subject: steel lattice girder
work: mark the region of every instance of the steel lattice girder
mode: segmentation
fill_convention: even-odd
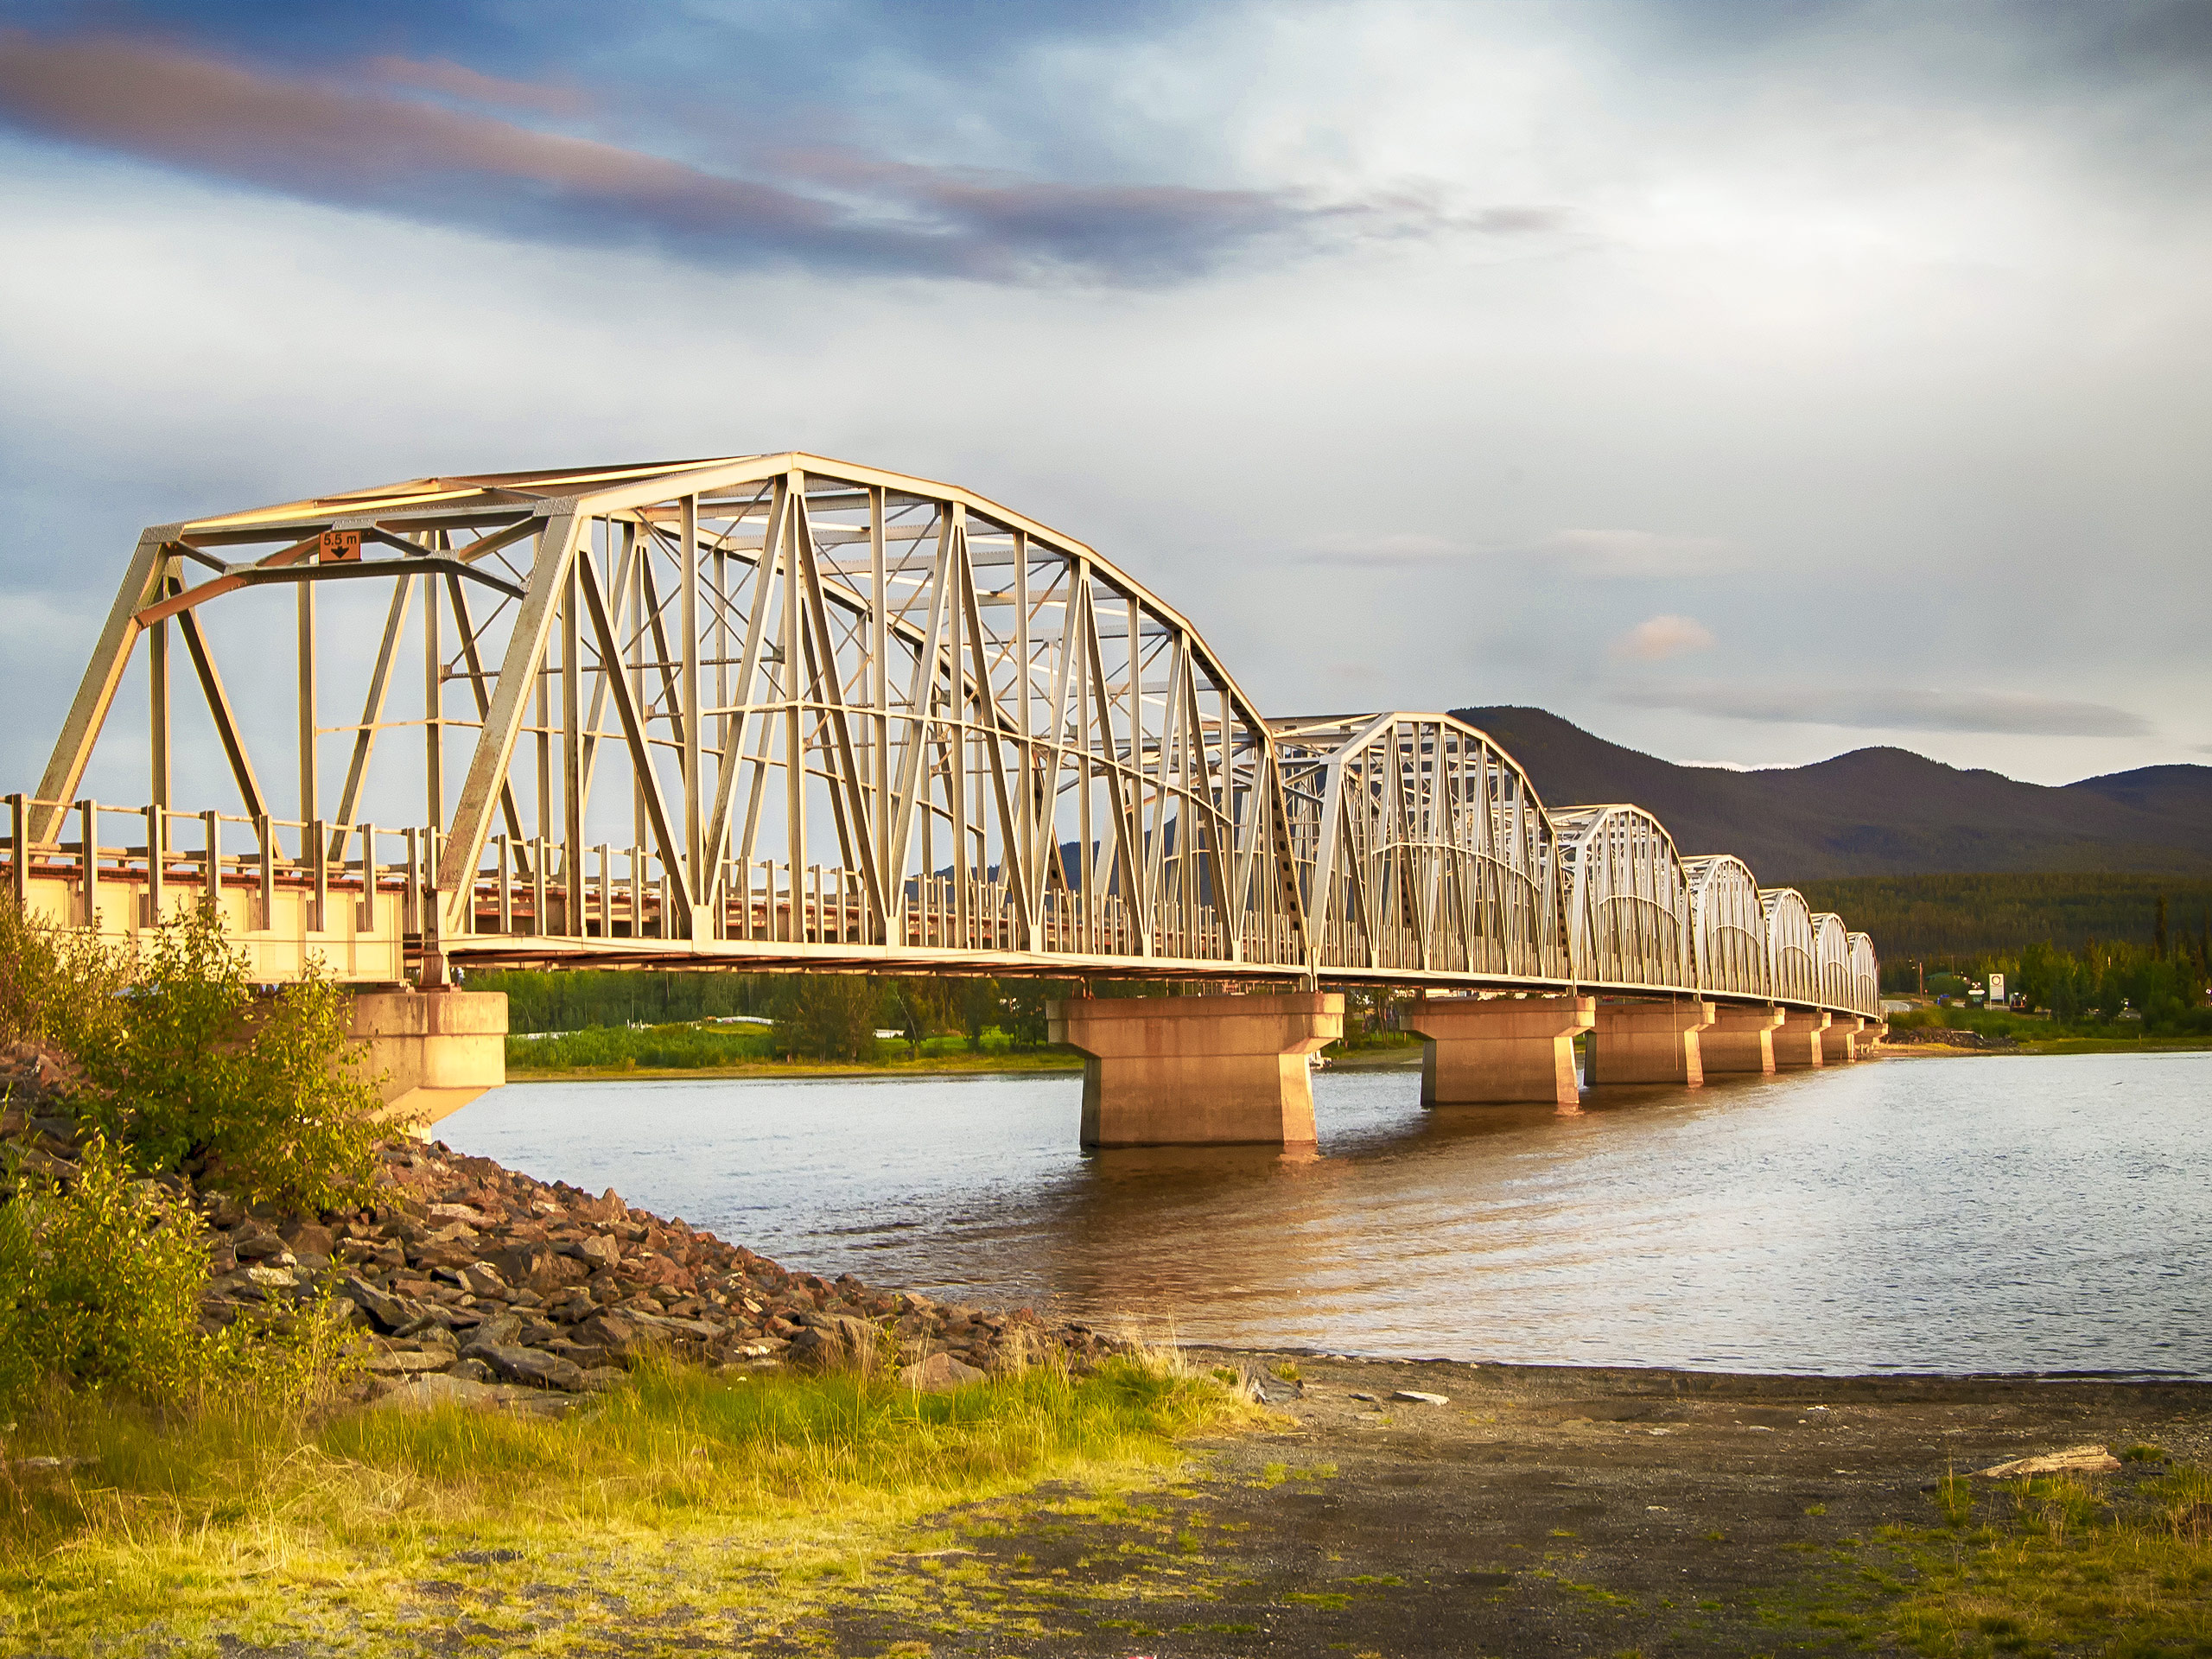
[[[1756,876],[1742,861],[1728,854],[1688,858],[1682,862],[1691,896],[1698,981],[1701,989],[1763,997],[1772,995],[1772,975],[1767,944],[1766,918]]]
[[[1549,820],[1526,775],[1486,734],[1446,715],[1389,714],[1277,720],[1270,723],[1280,754],[1288,820],[1318,959],[1324,969],[1433,971],[1564,984],[1567,970],[1559,939],[1557,879]]]
[[[380,836],[406,836],[410,949],[430,959],[934,964],[990,972],[1107,972],[1718,995],[1879,1012],[1872,941],[1815,923],[1794,892],[1765,890],[1731,856],[1683,861],[1652,815],[1630,805],[1547,810],[1521,768],[1487,735],[1446,715],[1399,711],[1265,721],[1187,620],[1084,543],[958,487],[798,453],[534,473],[435,477],[147,530],[18,837],[53,849],[140,638],[151,671],[148,869],[162,863],[169,803],[169,636],[180,632],[255,839],[264,897],[276,879],[351,880],[373,899]],[[289,590],[296,605],[298,819],[276,818],[200,620],[209,601],[266,587]],[[319,726],[317,597],[329,583],[383,580],[391,594],[357,722]],[[420,729],[423,804],[404,833],[365,823],[381,733]],[[421,718],[397,718],[404,655],[422,657]],[[321,740],[334,734],[349,746],[335,800],[325,797]],[[223,868],[213,813],[204,864]]]
[[[1569,960],[1577,983],[1602,988],[1696,987],[1690,896],[1683,864],[1666,829],[1648,810],[1626,804],[1555,809],[1551,817],[1558,840]]]
[[[1815,933],[1809,906],[1796,890],[1790,888],[1762,889],[1761,899],[1766,918],[1770,982],[1775,999],[1810,1004],[1817,1001],[1820,981]]]

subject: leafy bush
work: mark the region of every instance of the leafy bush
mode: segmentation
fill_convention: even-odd
[[[229,944],[217,915],[198,908],[154,931],[142,954],[26,922],[11,906],[0,905],[0,951],[14,948],[0,988],[0,1017],[6,1032],[60,1049],[82,1073],[72,1103],[133,1165],[149,1174],[190,1168],[206,1183],[288,1211],[328,1211],[365,1201],[372,1192],[375,1145],[386,1131],[378,1096],[347,1033],[348,997],[314,963],[304,979],[269,997],[257,997],[243,953]]]
[[[95,1389],[114,1387],[158,1402],[188,1394],[203,1377],[209,1344],[198,1325],[199,1304],[210,1268],[206,1235],[198,1217],[181,1198],[151,1181],[137,1179],[102,1138],[85,1146],[79,1173],[65,1185],[47,1176],[22,1174],[14,1198],[0,1206],[0,1398],[17,1396],[49,1379]]]
[[[298,1408],[323,1398],[354,1364],[346,1350],[346,1309],[327,1294],[299,1306],[271,1306],[210,1334],[198,1321],[210,1265],[207,1230],[181,1192],[134,1174],[104,1138],[96,1135],[82,1147],[79,1169],[66,1178],[18,1172],[14,1195],[0,1203],[0,1406],[32,1400],[50,1386],[124,1395],[156,1406],[251,1402],[257,1409]]]

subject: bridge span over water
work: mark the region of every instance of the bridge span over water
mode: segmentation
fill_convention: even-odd
[[[1431,1101],[1575,1100],[1573,1037],[1586,1030],[1594,1080],[1698,1082],[1703,1072],[1843,1060],[1878,1003],[1873,944],[1718,849],[1682,853],[1655,817],[1631,804],[1546,805],[1515,760],[1483,733],[1440,713],[1264,717],[1185,616],[1083,543],[961,488],[804,454],[427,479],[149,528],[141,537],[39,789],[10,798],[9,879],[26,908],[126,941],[188,904],[215,903],[262,978],[296,977],[311,957],[359,988],[362,1027],[412,1080],[410,1107],[438,1114],[482,1088],[433,1080],[441,1053],[487,1068],[493,1012],[453,985],[456,968],[527,965],[980,974],[1171,983],[1199,995],[1071,998],[1055,1014],[1058,1033],[1090,1055],[1084,1134],[1089,1143],[1313,1138],[1306,1058],[1340,1032],[1344,984],[1417,989]],[[80,797],[86,769],[137,665],[149,803],[119,808]],[[172,785],[181,722],[213,738],[233,798],[180,803]],[[251,696],[231,696],[218,657],[254,664]]]

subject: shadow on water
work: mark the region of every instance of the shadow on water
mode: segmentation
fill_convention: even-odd
[[[791,1263],[974,1301],[1034,1305],[1109,1328],[1127,1323],[1197,1340],[1532,1361],[1684,1364],[1749,1370],[2050,1370],[2212,1371],[2212,1139],[2202,1133],[2212,1055],[1886,1062],[1766,1077],[1722,1077],[1697,1090],[1618,1085],[1585,1091],[1577,1114],[1536,1107],[1421,1108],[1418,1071],[1325,1072],[1315,1080],[1319,1147],[1299,1154],[1261,1147],[1078,1152],[1080,1081],[1071,1077],[780,1081],[680,1080],[509,1087],[442,1126],[452,1144],[683,1217]]]

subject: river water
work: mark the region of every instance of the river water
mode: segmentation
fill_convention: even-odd
[[[439,1127],[449,1145],[683,1218],[794,1266],[986,1305],[1012,1305],[1181,1339],[1365,1354],[1792,1372],[2028,1371],[2212,1376],[2212,1053],[1889,1060],[1687,1090],[1606,1090],[1580,1116],[1497,1106],[1423,1111],[1417,1071],[1325,1073],[1317,1078],[1318,1156],[1236,1149],[1082,1154],[1076,1145],[1081,1084],[1077,1077],[524,1084],[493,1091]]]

